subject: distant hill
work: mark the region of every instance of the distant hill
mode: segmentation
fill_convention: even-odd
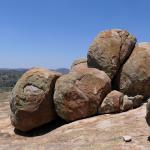
[[[28,69],[21,68],[15,69],[4,68],[0,68],[0,92],[3,91],[8,91],[12,89],[18,80]],[[69,69],[64,68],[60,68],[55,70],[53,70],[59,72],[63,74],[65,74],[69,72]]]
[[[65,68],[57,68],[59,69],[54,70],[63,74],[65,74],[69,73],[69,69]]]

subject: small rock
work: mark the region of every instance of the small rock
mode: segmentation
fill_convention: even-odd
[[[131,142],[132,141],[132,137],[130,136],[123,136],[124,141],[127,142]]]
[[[99,114],[103,114],[114,113],[119,113],[121,111],[120,108],[121,106],[119,105],[121,105],[124,94],[118,91],[114,90],[110,92],[105,98],[100,106],[99,105],[98,112]]]

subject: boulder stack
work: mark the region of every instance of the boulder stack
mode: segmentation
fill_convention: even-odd
[[[136,44],[136,38],[126,30],[113,29],[111,30],[103,31],[95,38],[88,51],[87,58],[83,59],[79,59],[74,62],[69,73],[65,75],[61,75],[60,73],[40,68],[34,68],[25,73],[17,83],[12,92],[12,96],[10,101],[11,115],[11,122],[14,127],[22,131],[28,131],[56,119],[57,115],[68,122],[101,114],[123,112],[138,107],[143,103],[145,99],[150,97],[150,71],[149,67],[150,61],[150,43],[144,43]],[[148,102],[146,119],[149,125],[150,123],[150,102]],[[112,87],[117,87],[116,89]]]

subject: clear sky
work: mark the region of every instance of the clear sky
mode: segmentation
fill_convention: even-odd
[[[87,52],[89,46],[94,38],[100,31],[112,28],[117,28],[126,29],[130,32],[136,36],[139,42],[143,41],[147,42],[150,41],[150,0],[0,0],[0,68],[27,68],[35,66],[42,66],[48,68],[56,68],[65,67],[69,68],[73,60],[80,57],[86,57]]]

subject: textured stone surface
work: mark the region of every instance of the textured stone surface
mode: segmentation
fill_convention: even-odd
[[[37,127],[53,120],[56,118],[56,114],[54,109],[53,98],[55,83],[57,79],[62,74],[55,72],[40,68],[34,68],[25,73],[19,80],[15,86],[12,92],[10,104],[11,110],[11,121],[13,126],[18,129],[22,131],[27,131]]]
[[[121,65],[122,65],[131,53],[134,47],[137,39],[128,32],[124,30],[116,29],[112,29],[114,30],[109,30],[101,32],[95,39],[89,49],[88,54],[88,66],[90,67],[97,68],[104,71],[108,74],[110,78],[113,78],[116,74]]]
[[[54,101],[58,115],[67,121],[72,121],[92,116],[98,113],[97,112],[98,107],[101,103],[105,96],[111,91],[111,87],[110,78],[102,71],[93,68],[89,68],[84,72],[72,72],[59,78],[56,83],[56,88],[54,96]]]
[[[114,91],[116,90],[112,91],[105,97],[105,98],[100,106],[98,110],[99,114],[114,113],[119,113],[120,111],[120,106],[123,100],[123,98],[124,94],[118,91]]]
[[[150,95],[150,90],[149,92],[150,86],[150,67],[149,69],[150,61],[150,43],[142,43],[138,45],[137,45],[133,51],[131,55],[127,61],[124,65],[120,74],[119,76],[118,74],[118,79],[119,90],[128,95],[131,96],[140,95],[138,94],[145,96],[145,97],[149,97]]]
[[[149,150],[150,146],[150,142],[147,140],[150,135],[150,129],[145,120],[145,116],[146,112],[145,105],[144,105],[139,108],[126,112],[118,114],[114,114],[100,115],[95,117],[89,118],[82,120],[76,121],[72,123],[64,125],[54,130],[53,131],[50,125],[47,127],[50,127],[46,133],[44,128],[43,130],[39,129],[34,131],[32,135],[28,134],[26,136],[22,136],[15,134],[10,122],[9,115],[9,93],[0,93],[0,103],[1,101],[0,110],[0,150],[9,150],[7,149],[16,150],[63,150],[61,149],[68,150]],[[126,135],[132,136],[132,141],[128,143],[124,142],[122,137]],[[54,122],[53,126],[57,125]],[[41,133],[38,132],[41,130]]]

